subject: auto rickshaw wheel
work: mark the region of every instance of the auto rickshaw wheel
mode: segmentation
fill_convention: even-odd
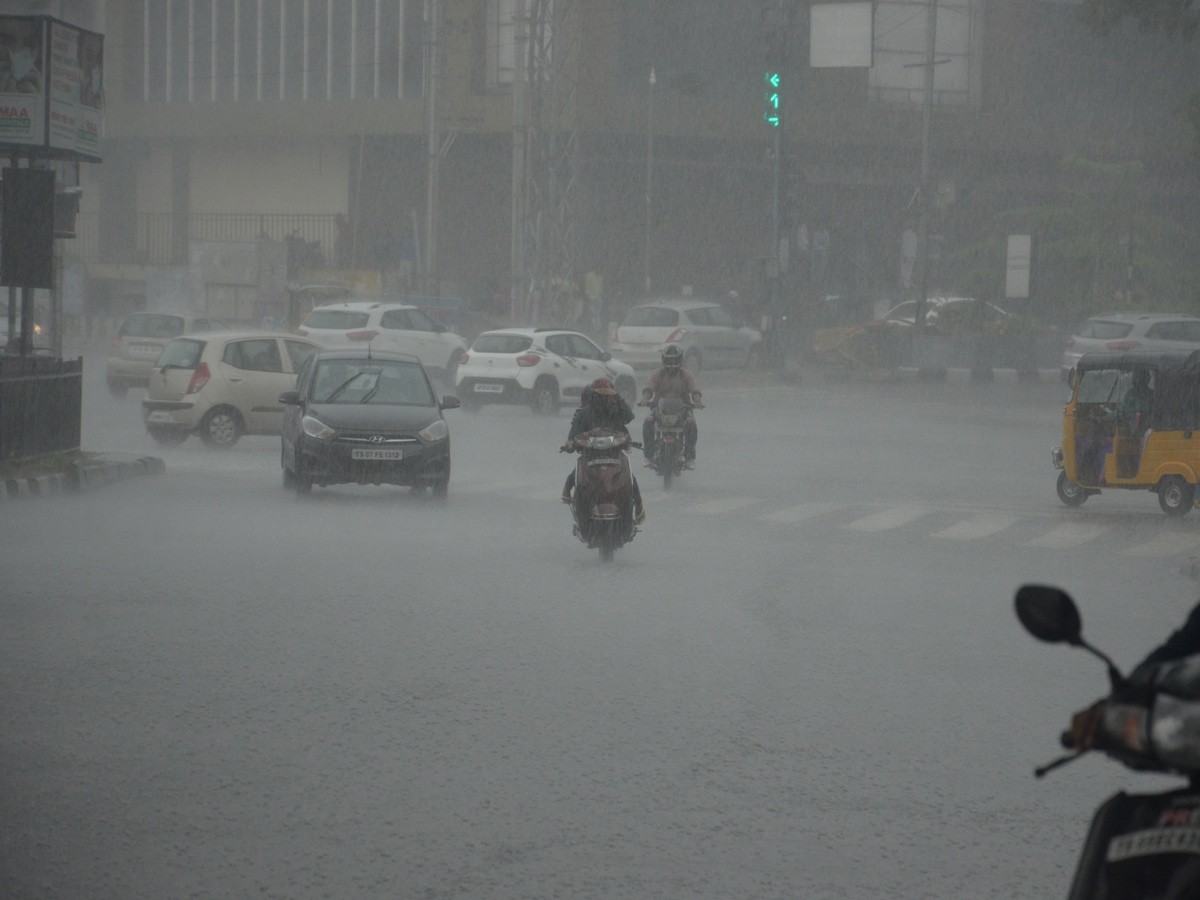
[[[1170,475],[1163,478],[1159,483],[1158,492],[1160,506],[1165,513],[1170,516],[1181,516],[1189,512],[1193,504],[1194,496],[1194,486],[1178,475]]]
[[[1060,500],[1067,506],[1078,507],[1086,501],[1091,492],[1076,483],[1069,480],[1065,471],[1061,471],[1058,478],[1056,488]]]

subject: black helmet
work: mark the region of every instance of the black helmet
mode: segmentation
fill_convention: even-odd
[[[680,347],[674,344],[670,344],[662,350],[662,363],[664,367],[673,368],[678,368],[682,366],[683,357],[683,353]]]

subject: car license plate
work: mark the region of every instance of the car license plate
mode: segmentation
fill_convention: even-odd
[[[487,384],[481,383],[475,385],[474,390],[475,392],[484,393],[502,393],[504,389],[503,385],[499,384]]]
[[[149,413],[147,421],[153,423],[169,423],[171,420],[170,412],[166,411],[154,411]]]
[[[401,449],[360,449],[356,448],[351,451],[351,458],[355,460],[402,460],[405,452]]]
[[[133,344],[131,347],[131,352],[143,355],[157,355],[160,351],[161,348],[155,345],[141,344]]]

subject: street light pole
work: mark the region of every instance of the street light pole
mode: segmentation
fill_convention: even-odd
[[[935,55],[937,0],[928,0],[926,28],[926,57],[924,76],[923,117],[921,163],[919,194],[918,254],[919,274],[919,291],[916,301],[914,326],[917,334],[924,333],[925,307],[929,289],[929,239],[931,208],[930,185],[930,141]]]
[[[654,126],[654,87],[656,83],[656,74],[652,66],[649,76],[647,130],[646,208],[644,243],[644,288],[646,296],[649,297],[651,290],[650,257],[652,218],[653,178]]]

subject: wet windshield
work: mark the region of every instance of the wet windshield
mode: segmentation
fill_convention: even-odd
[[[1119,395],[1118,387],[1123,376],[1128,374],[1117,369],[1085,370],[1081,376],[1077,397],[1077,403],[1115,403]]]
[[[436,402],[422,368],[416,363],[388,360],[354,360],[334,359],[319,362],[313,381],[312,398],[315,403],[433,406]]]

